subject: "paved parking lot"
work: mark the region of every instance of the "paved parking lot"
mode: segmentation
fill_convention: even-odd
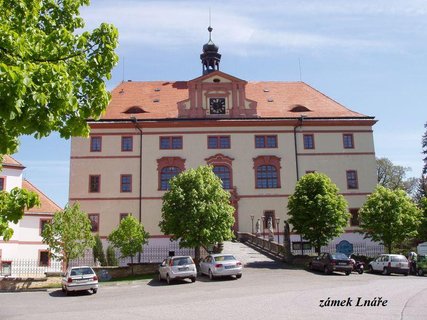
[[[386,276],[369,274],[345,276],[341,274],[325,275],[304,270],[290,269],[283,264],[264,257],[246,247],[238,251],[242,253],[239,258],[246,264],[242,280],[224,279],[211,281],[206,277],[199,277],[197,283],[179,282],[169,286],[156,280],[134,282],[129,284],[111,285],[102,285],[97,295],[79,294],[67,297],[59,290],[50,290],[41,292],[7,293],[0,294],[0,319],[112,319],[296,319],[329,319],[333,318],[356,319],[426,319],[427,311],[427,277],[421,277],[396,275]],[[368,300],[371,306],[357,306],[358,300],[361,304]],[[233,246],[241,246],[244,244],[233,244]],[[230,252],[234,249],[226,247]]]

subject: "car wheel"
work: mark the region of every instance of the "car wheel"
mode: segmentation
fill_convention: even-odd
[[[308,266],[309,270],[313,270],[313,267],[312,262],[311,264],[310,262]]]
[[[363,274],[364,272],[365,271],[361,268],[360,268],[357,270],[358,274]]]
[[[171,284],[171,280],[169,274],[167,274],[166,277],[166,281],[169,286]]]
[[[64,292],[65,294],[66,290],[65,287],[62,285],[61,289],[63,293]]]
[[[211,270],[209,270],[209,278],[210,280],[214,280],[214,276]]]
[[[388,268],[386,267],[384,267],[382,274],[384,275],[388,275],[389,273]]]
[[[242,276],[242,274],[237,274],[236,277],[236,279],[240,279]]]
[[[404,273],[405,276],[408,276],[409,274],[409,272]]]
[[[373,269],[372,265],[370,265],[368,266],[368,270],[370,273],[374,273],[374,269]]]
[[[351,272],[350,271],[346,271],[345,273],[347,276],[350,275]]]
[[[68,291],[66,287],[65,289],[65,293],[68,297],[71,293],[69,290]]]
[[[424,274],[423,269],[419,268],[417,273],[419,277],[420,276],[423,276]]]
[[[324,274],[329,274],[329,270],[327,266],[325,266],[324,269]]]
[[[95,288],[93,289],[92,290],[93,294],[96,294],[97,293],[97,289]]]
[[[192,277],[190,278],[192,283],[196,282],[196,277]]]

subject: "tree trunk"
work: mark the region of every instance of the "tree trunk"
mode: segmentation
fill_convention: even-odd
[[[392,244],[390,243],[388,243],[387,246],[388,253],[391,254],[392,250]]]
[[[131,256],[131,273],[133,277],[134,275],[134,271],[133,266],[134,268],[133,263],[133,256]]]
[[[196,246],[195,249],[195,261],[194,261],[196,265],[197,269],[198,271],[199,269],[199,265],[201,252],[200,251],[200,246]]]

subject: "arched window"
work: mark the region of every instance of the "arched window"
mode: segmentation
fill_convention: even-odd
[[[275,167],[271,165],[262,165],[257,168],[256,177],[256,187],[259,188],[278,188],[278,176],[277,171]]]
[[[231,174],[230,169],[228,166],[222,165],[215,165],[213,168],[213,172],[222,180],[222,184],[224,189],[231,189]]]
[[[165,167],[161,169],[160,186],[160,190],[168,190],[170,186],[169,185],[169,180],[180,173],[180,169],[178,167],[174,167],[168,166],[170,167]]]
[[[262,189],[271,188],[281,188],[280,179],[280,158],[276,156],[259,156],[253,159],[254,160],[255,180],[255,184],[256,188]]]
[[[185,170],[185,159],[178,157],[163,157],[157,160],[158,166],[157,171],[158,169],[158,190],[169,190],[169,180],[181,172]]]

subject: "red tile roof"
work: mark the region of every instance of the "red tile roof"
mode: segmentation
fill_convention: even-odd
[[[23,188],[29,191],[33,191],[39,195],[40,203],[42,204],[38,207],[34,207],[29,210],[28,210],[24,213],[52,213],[52,214],[63,209],[58,206],[58,205],[49,198],[42,192],[27,180],[23,180],[22,188]]]
[[[246,98],[257,102],[258,115],[262,118],[298,118],[303,114],[308,118],[339,118],[344,117],[365,118],[365,115],[352,111],[303,82],[248,82],[246,86]],[[139,119],[161,119],[178,117],[178,102],[189,98],[187,81],[170,82],[166,81],[133,82],[120,83],[112,92],[112,100],[107,108],[106,113],[100,118],[104,120],[121,119],[129,119],[132,115]],[[145,113],[123,113],[131,107],[140,107]],[[298,105],[306,107],[310,111],[302,111],[292,112],[291,109]]]
[[[2,161],[3,166],[8,167],[15,167],[20,169],[24,169],[25,167],[19,162],[12,157],[8,155],[2,155],[3,159],[3,163]]]

